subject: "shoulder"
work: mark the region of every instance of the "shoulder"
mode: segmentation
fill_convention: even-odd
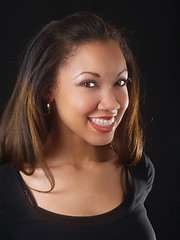
[[[7,163],[4,163],[0,165],[0,180],[2,180],[4,178],[9,178],[10,177],[14,167]]]
[[[137,190],[141,196],[143,194],[145,199],[146,197],[150,191],[151,191],[155,176],[155,170],[152,162],[148,156],[143,152],[142,156],[138,163],[134,166],[132,166],[129,168],[131,175],[133,181],[136,186]]]
[[[12,173],[13,167],[11,166],[7,163],[4,163],[0,165],[0,224],[2,228],[1,233],[2,240],[3,239],[10,239],[9,233],[10,235],[10,229],[12,228],[11,221],[11,215],[10,213],[12,209],[11,208],[13,202],[11,199],[13,198],[14,192],[13,190],[12,192],[14,182],[13,180]]]
[[[143,152],[142,156],[138,163],[136,165],[132,166],[129,168],[137,178],[147,181],[148,181],[148,182],[153,180],[155,175],[155,170],[152,162],[148,156]]]
[[[0,165],[0,196],[6,196],[12,195],[12,191],[14,191],[16,187],[17,177],[16,168],[13,166],[7,163],[4,163]]]
[[[7,163],[2,163],[4,164],[0,165],[0,198],[1,206],[3,206],[4,212],[6,209],[6,213],[12,211],[16,208],[16,204],[19,200],[19,196],[20,197],[18,193],[19,193],[18,188],[19,190],[19,182],[17,172],[15,167]]]
[[[155,171],[154,166],[152,162],[148,156],[143,152],[142,158],[141,159],[139,163],[141,166],[142,164],[142,171],[144,167],[144,171],[145,179],[146,180],[148,188],[149,187],[151,187],[154,180],[155,175]]]

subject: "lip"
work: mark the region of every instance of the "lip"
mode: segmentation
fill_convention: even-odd
[[[100,132],[106,133],[107,132],[111,132],[113,129],[115,124],[115,120],[110,126],[107,126],[103,127],[93,122],[89,119],[88,120],[90,125],[95,129]]]
[[[114,116],[108,116],[94,117],[88,117],[88,119],[93,119],[91,118],[98,119],[102,119],[109,120],[116,116],[117,115],[112,115]]]

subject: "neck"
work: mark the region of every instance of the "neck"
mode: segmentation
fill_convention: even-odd
[[[52,130],[49,135],[46,142],[45,147],[45,151],[47,159],[46,159],[49,166],[51,166],[68,165],[66,164],[72,165],[77,168],[82,168],[94,165],[95,164],[105,162],[115,161],[117,158],[109,147],[108,145],[100,146],[94,146],[90,144],[75,134],[70,133],[69,135],[67,131],[64,135],[62,131],[61,130],[61,134],[58,134],[58,131],[54,131]]]

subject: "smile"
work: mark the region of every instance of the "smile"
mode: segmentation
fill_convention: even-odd
[[[88,118],[90,125],[95,129],[100,132],[104,132],[103,133],[109,132],[113,130],[115,124],[115,120],[113,116],[112,119],[108,120],[104,119],[106,120],[95,118]]]
[[[105,119],[105,120],[97,118],[89,118],[89,120],[98,125],[103,127],[110,126],[115,120],[115,119],[113,116],[112,119],[108,120]]]

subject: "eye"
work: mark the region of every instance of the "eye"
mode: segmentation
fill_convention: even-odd
[[[117,81],[116,84],[120,86],[124,86],[128,81],[128,79],[121,79]]]
[[[82,86],[88,88],[93,88],[96,83],[93,81],[84,81],[79,84]]]

